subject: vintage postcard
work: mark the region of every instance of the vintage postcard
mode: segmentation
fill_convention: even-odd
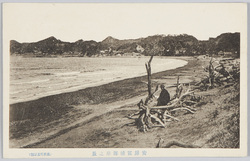
[[[3,3],[3,72],[4,104],[3,115],[4,127],[3,131],[4,137],[3,149],[5,158],[27,158],[126,157],[202,157],[206,156],[221,157],[238,157],[247,155],[247,4],[241,3]]]

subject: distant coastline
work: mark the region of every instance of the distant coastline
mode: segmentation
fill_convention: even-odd
[[[220,56],[228,55],[236,57],[240,57],[240,33],[236,32],[237,33],[224,33],[214,38],[209,38],[209,40],[199,40],[193,36],[185,34],[177,35],[157,35],[149,36],[145,38],[131,39],[121,40],[114,38],[110,36],[100,42],[92,41],[94,40],[86,41],[82,40],[82,39],[75,42],[65,42],[58,39],[52,36],[43,40],[36,42],[25,43],[21,43],[15,40],[10,40],[10,55],[23,55],[27,57],[55,57],[59,56],[66,57],[97,57],[116,56],[120,57],[135,56],[147,56],[151,55],[160,56],[197,56],[201,55]]]

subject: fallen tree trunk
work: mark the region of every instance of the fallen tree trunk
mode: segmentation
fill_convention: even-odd
[[[172,146],[176,146],[184,148],[202,148],[199,146],[191,144],[187,144],[176,141],[172,141],[168,143],[164,146],[162,147],[165,148],[171,148]]]
[[[174,141],[176,140],[171,141],[164,145],[163,146],[164,140],[161,138],[160,138],[156,146],[156,148],[171,148],[172,146],[176,146],[184,148],[201,148],[201,146],[199,146],[191,144],[183,143],[179,141]]]

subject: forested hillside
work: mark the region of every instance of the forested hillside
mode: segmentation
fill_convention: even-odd
[[[145,38],[132,39],[122,40],[117,39],[110,36],[100,42],[79,40],[73,43],[60,41],[54,37],[50,37],[46,39],[37,42],[27,43],[20,43],[14,40],[10,40],[10,54],[25,54],[41,56],[59,55],[70,56],[115,56],[113,55],[122,56],[127,56],[132,54],[137,55],[147,55],[170,56],[190,56],[207,54],[212,55],[228,55],[238,57],[240,56],[240,33],[223,33],[215,38],[211,38],[206,41],[202,41],[198,40],[193,36],[185,34],[179,35],[159,35],[149,36]]]

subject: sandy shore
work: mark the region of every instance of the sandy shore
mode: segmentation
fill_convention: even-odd
[[[157,128],[145,134],[140,133],[136,127],[123,127],[124,124],[131,122],[125,116],[135,112],[138,108],[136,105],[140,99],[147,95],[147,77],[143,76],[114,82],[104,85],[88,88],[74,92],[65,93],[57,95],[45,97],[37,100],[10,105],[10,147],[53,148],[135,148],[150,148],[155,146],[160,137],[169,140],[179,140],[205,147],[215,147],[219,144],[213,144],[211,138],[217,136],[217,131],[220,132],[226,124],[230,123],[227,119],[231,119],[232,111],[222,111],[221,114],[212,121],[211,118],[221,104],[225,98],[219,89],[212,90],[207,93],[200,93],[206,96],[205,105],[197,108],[197,114],[179,116],[180,122],[174,122],[168,125],[167,129]],[[153,87],[162,83],[166,85],[172,98],[175,88],[171,87],[176,83],[177,76],[180,76],[181,83],[197,82],[205,74],[201,66],[204,66],[207,61],[199,61],[192,57],[179,57],[189,62],[186,66],[171,70],[153,74],[152,79]],[[219,126],[215,126],[218,121],[227,121]]]
[[[10,105],[10,120],[11,124],[10,129],[11,133],[10,138],[13,139],[13,147],[26,145],[46,139],[47,137],[55,134],[66,127],[69,128],[87,120],[85,116],[92,114],[90,118],[98,115],[98,110],[92,110],[95,109],[103,109],[103,106],[109,106],[113,103],[123,101],[123,103],[119,103],[117,107],[113,107],[110,109],[118,108],[124,105],[128,102],[136,104],[140,98],[145,96],[147,93],[147,86],[145,83],[147,80],[146,76],[139,76],[141,77],[131,78],[113,82],[103,85],[91,87],[73,92],[64,93],[45,97],[35,100],[13,104]],[[179,58],[188,62],[187,65],[179,68],[161,72],[153,74],[153,85],[161,79],[166,86],[172,86],[176,81],[175,73],[179,73],[179,75],[185,74],[185,70],[196,66],[197,64],[193,57]],[[180,80],[184,83],[194,80],[190,77]],[[72,117],[73,120],[63,123],[64,117]],[[100,115],[111,110],[101,110]],[[57,127],[54,131],[55,125],[53,124],[61,124],[61,127]],[[81,115],[85,119],[83,120],[77,121]],[[38,133],[40,130],[44,132],[42,135]],[[69,113],[73,113],[72,116],[68,116]],[[165,76],[169,76],[168,78],[164,78]],[[79,106],[83,106],[83,108],[79,108]],[[35,133],[40,135],[37,137]],[[81,110],[74,110],[78,108]],[[76,114],[80,116],[75,117]],[[86,110],[90,108],[90,111]]]

